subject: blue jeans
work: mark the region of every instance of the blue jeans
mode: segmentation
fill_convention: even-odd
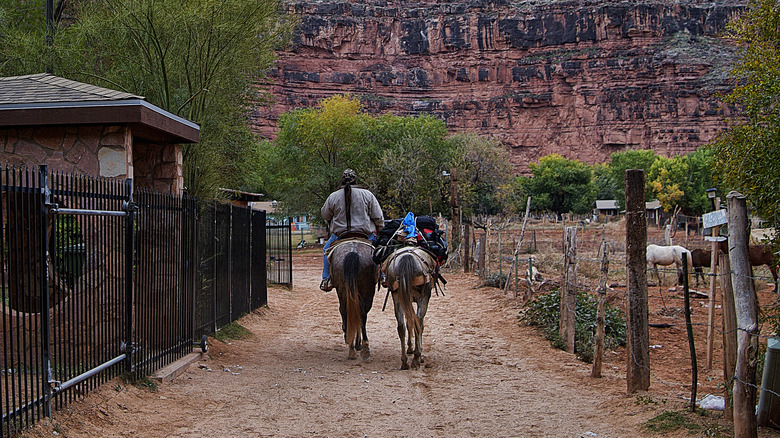
[[[330,248],[333,243],[340,238],[333,233],[323,246],[323,266],[322,279],[324,280],[330,278],[330,265],[327,256],[325,255],[326,251]],[[376,234],[371,234],[367,239],[373,243],[376,243],[377,238]]]

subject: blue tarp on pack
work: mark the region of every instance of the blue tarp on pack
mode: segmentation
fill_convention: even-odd
[[[407,234],[406,237],[407,239],[412,238],[416,238],[418,234],[415,223],[415,218],[413,213],[409,212],[403,220],[401,224],[404,230]]]

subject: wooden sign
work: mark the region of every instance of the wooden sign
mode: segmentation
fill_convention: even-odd
[[[707,213],[702,216],[702,220],[704,228],[710,228],[716,226],[722,225],[728,223],[728,218],[725,210],[717,210],[710,213]]]

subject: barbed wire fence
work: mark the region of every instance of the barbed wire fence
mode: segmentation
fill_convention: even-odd
[[[484,234],[476,232],[473,240],[478,243],[475,248],[474,257],[478,261],[480,248],[485,248],[493,267],[480,266],[478,262],[475,271],[482,278],[499,274],[504,278],[500,284],[505,294],[512,288],[517,304],[525,304],[544,288],[539,286],[545,283],[559,287],[566,285],[578,291],[605,298],[608,291],[612,300],[617,299],[625,309],[627,295],[625,291],[620,290],[627,272],[625,265],[625,244],[616,232],[606,233],[602,224],[594,234],[594,226],[570,221],[568,225],[577,224],[587,237],[580,242],[579,252],[572,261],[584,272],[600,272],[595,282],[592,275],[566,277],[562,273],[566,258],[564,242],[566,222],[554,227],[547,224],[537,229],[530,226],[527,233],[534,235],[533,246],[527,242],[516,252],[516,240],[511,245],[502,243],[500,250],[496,249],[498,244],[486,239]],[[662,324],[652,324],[658,329],[686,329],[684,296],[678,293],[670,293],[664,288],[669,276],[677,277],[678,269],[658,267],[660,282],[650,282],[647,302],[661,303],[655,310],[654,316],[663,318]],[[739,328],[726,331],[720,323],[694,321],[689,324],[696,333],[699,343],[709,329],[720,338],[741,332],[765,342],[774,336],[766,330],[759,330],[755,333]],[[652,384],[664,387],[674,399],[691,403],[691,396],[684,391],[692,386],[690,382],[654,372],[650,367],[642,365],[650,373]],[[765,275],[748,275],[732,270],[727,272],[705,273],[705,286],[711,277],[720,282],[723,277],[744,277],[757,282],[772,282],[772,277]],[[710,305],[697,299],[709,298],[709,290],[705,293],[691,289],[693,313],[700,309],[707,309]],[[723,379],[721,386],[728,386],[737,381],[758,391],[762,390],[758,385],[734,375]],[[511,229],[502,224],[503,229],[494,231],[493,237],[507,242]],[[536,249],[557,248],[555,257],[538,253]],[[595,362],[600,361],[602,352],[594,354],[593,376],[599,376]],[[544,280],[536,280],[533,273],[538,269],[545,276]],[[549,237],[551,228],[560,231],[559,237]],[[608,257],[608,269],[604,272],[604,255]],[[538,240],[537,230],[548,230]],[[696,368],[711,373],[716,370],[703,367]],[[780,397],[776,392],[770,389],[762,389],[767,392]],[[648,280],[655,276],[648,268]],[[652,345],[651,349],[660,351],[661,346]],[[656,353],[653,360],[658,360],[661,356]],[[718,379],[713,375],[708,375],[707,379]],[[697,350],[701,351],[703,345],[697,345]],[[562,279],[556,285],[555,277]],[[701,245],[710,245],[702,240]],[[600,342],[594,341],[597,349]],[[690,375],[689,371],[679,375]],[[721,307],[719,299],[716,308]]]

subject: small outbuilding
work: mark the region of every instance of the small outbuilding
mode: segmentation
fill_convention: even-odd
[[[619,213],[619,208],[618,204],[616,200],[596,200],[595,203],[594,215],[597,217],[602,217],[617,216]]]
[[[199,142],[199,125],[152,105],[140,96],[83,83],[44,73],[31,75],[0,78],[0,163],[33,167],[46,163],[50,170],[113,178],[133,178],[135,187],[147,188],[160,192],[179,194],[183,191],[183,144]]]

